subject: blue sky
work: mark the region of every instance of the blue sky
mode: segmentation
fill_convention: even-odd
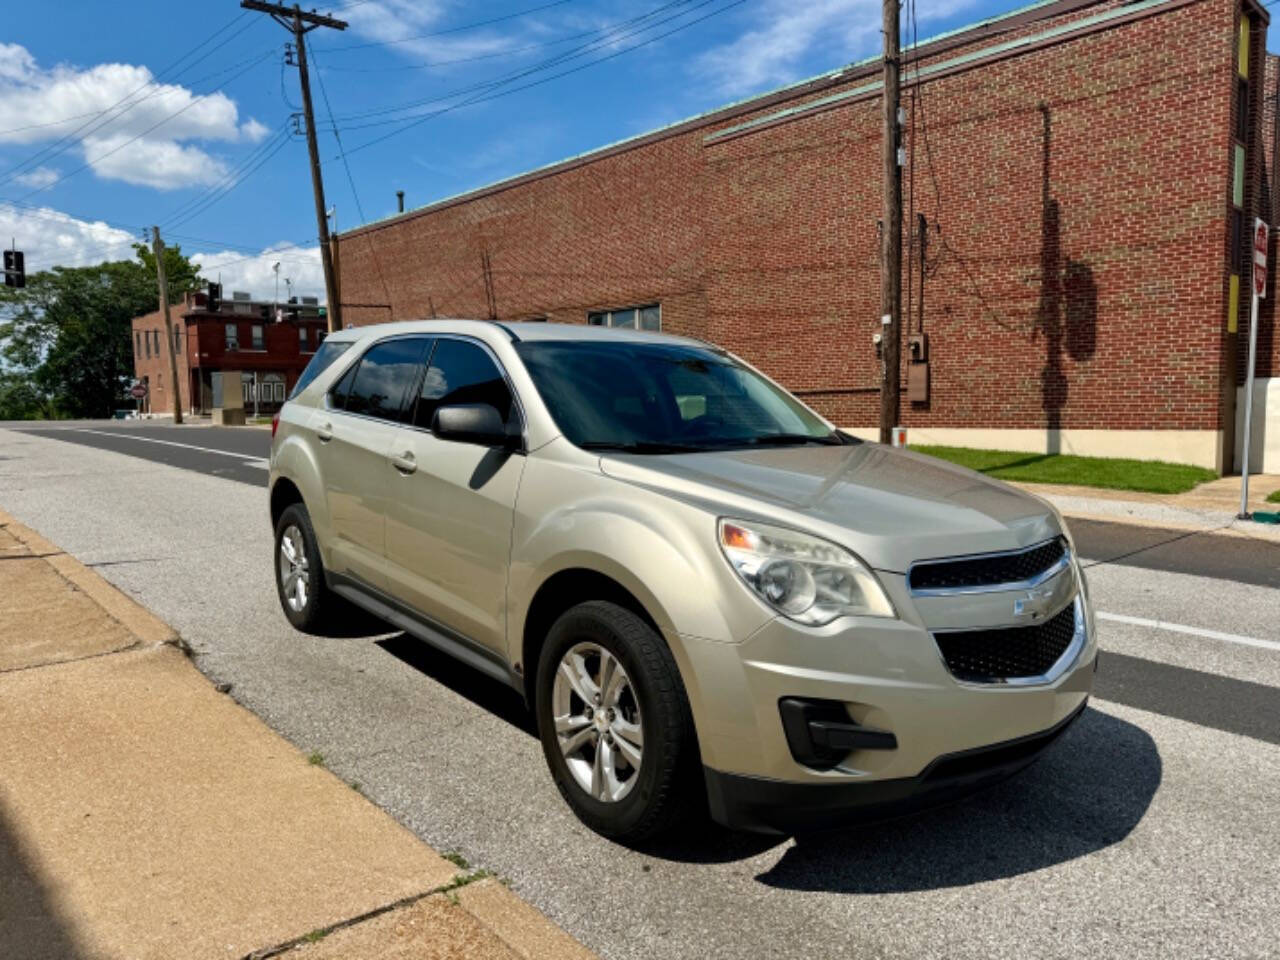
[[[394,212],[398,188],[412,208],[872,55],[879,44],[880,3],[875,0],[433,0],[337,0],[330,9],[351,22],[348,31],[313,31],[313,88],[327,193],[342,229]],[[88,3],[60,1],[55,5],[9,3],[0,35],[0,236],[26,250],[30,270],[129,255],[128,241],[154,222],[228,286],[270,297],[275,260],[300,293],[322,293],[305,141],[287,132],[299,102],[297,70],[282,63],[288,32],[264,15],[241,11],[237,1]],[[987,0],[921,0],[916,19],[921,38],[1021,5]],[[322,84],[349,156],[350,180],[338,154]]]

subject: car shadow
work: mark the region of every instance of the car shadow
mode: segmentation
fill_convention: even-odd
[[[1141,822],[1162,780],[1162,761],[1153,739],[1139,727],[1091,708],[1038,762],[1017,776],[961,803],[909,818],[838,832],[796,836],[796,841],[773,867],[756,877],[764,885],[785,889],[860,894],[908,892],[963,886],[1030,873],[1094,853],[1122,840]]]
[[[532,714],[526,707],[522,696],[512,688],[436,649],[429,644],[404,632],[376,641],[376,645],[402,662],[446,687],[517,729],[536,739],[537,733]]]
[[[1090,707],[1032,766],[1008,780],[954,805],[890,821],[798,835],[776,863],[755,878],[762,884],[783,889],[861,894],[917,891],[962,886],[1029,873],[1094,853],[1123,840],[1142,820],[1162,781],[1162,761],[1153,739],[1141,728]],[[536,740],[534,720],[518,692],[403,633],[376,641],[383,650]],[[704,814],[676,833],[635,846],[637,853],[677,863],[712,864],[742,862],[788,842],[786,838],[730,831],[709,821]]]

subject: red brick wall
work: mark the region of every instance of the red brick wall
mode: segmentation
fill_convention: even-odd
[[[1196,0],[1125,24],[927,81],[914,111],[914,206],[933,223],[926,266],[923,325],[930,338],[933,390],[929,405],[903,404],[905,424],[943,427],[1217,429],[1222,418],[1221,377],[1225,366],[1226,262],[1236,5],[1234,0]],[[879,326],[880,99],[871,97],[714,143],[703,143],[709,133],[750,119],[740,115],[524,183],[350,233],[341,240],[341,288],[346,320],[356,324],[441,315],[484,317],[489,313],[483,256],[487,251],[497,316],[584,322],[587,309],[662,301],[664,329],[708,338],[740,353],[843,424],[868,426],[877,422],[879,366],[871,342]],[[1105,3],[938,54],[942,61],[1119,5]],[[835,91],[828,89],[759,110],[761,116]]]

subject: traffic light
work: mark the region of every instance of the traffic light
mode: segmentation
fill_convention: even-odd
[[[222,289],[221,283],[209,282],[207,290],[207,308],[210,312],[214,312],[218,311],[220,305]]]
[[[10,250],[4,250],[4,278],[5,286],[19,288],[25,288],[25,278],[24,255],[22,251]]]
[[[295,295],[288,298],[284,316],[289,320],[296,323],[299,319],[299,314],[298,299]]]

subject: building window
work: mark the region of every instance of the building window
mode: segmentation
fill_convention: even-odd
[[[299,326],[298,330],[299,336],[299,348],[301,352],[308,352],[309,345],[307,328],[304,326]]]
[[[260,351],[264,349],[264,327],[260,324],[254,324],[251,329],[252,337],[252,349],[256,351]]]
[[[228,322],[225,326],[225,349],[228,351],[236,351],[239,349],[237,324]]]
[[[141,358],[143,354],[141,335],[140,331],[135,331],[135,357]]]
[[[150,330],[145,330],[141,332],[143,342],[145,345],[145,357],[150,360],[151,357],[151,349]]]
[[[592,312],[588,314],[588,324],[607,327],[650,330],[656,331],[661,329],[661,312],[659,303],[644,306],[620,308],[615,310]]]
[[[176,327],[173,329],[174,347],[174,353],[176,355],[181,353],[181,329]]]
[[[156,357],[161,357],[160,331],[156,328],[150,332],[152,332],[154,351]]]

